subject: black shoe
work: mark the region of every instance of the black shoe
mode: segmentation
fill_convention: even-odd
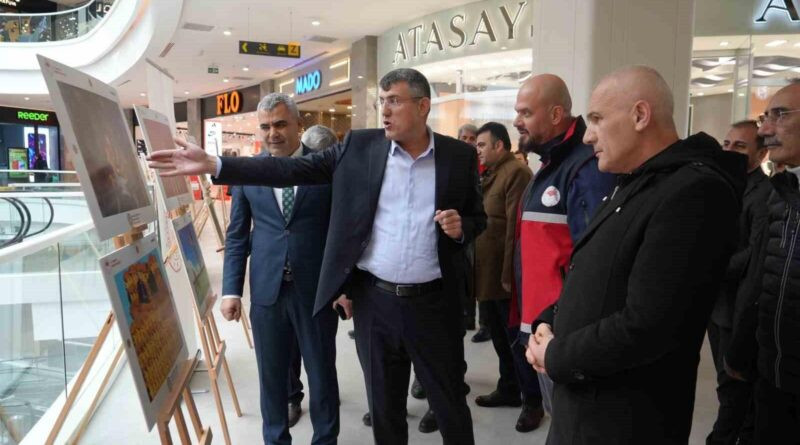
[[[476,333],[472,336],[471,341],[474,343],[479,343],[489,341],[491,338],[490,334],[487,328],[483,326],[481,326]]]
[[[411,396],[417,399],[426,399],[426,393],[424,389],[419,381],[416,376],[412,384],[410,392]]]
[[[290,428],[296,425],[302,415],[302,411],[300,403],[294,403],[290,402],[288,408],[288,425]]]
[[[371,427],[372,425],[371,416],[369,412],[366,412],[362,418],[362,421],[365,426]]]
[[[430,433],[434,432],[438,430],[438,424],[434,413],[432,409],[429,409],[425,414],[420,421],[418,428],[420,432],[425,433]]]
[[[533,406],[524,405],[518,418],[515,429],[519,432],[524,433],[532,431],[538,428],[544,415],[544,411],[541,405]]]
[[[351,339],[355,339],[355,334],[354,330],[349,330],[348,333],[349,338]]]
[[[494,391],[487,395],[483,395],[476,397],[475,402],[478,406],[485,407],[499,407],[503,406],[518,407],[522,405],[522,401],[519,395],[505,395],[497,391]]]

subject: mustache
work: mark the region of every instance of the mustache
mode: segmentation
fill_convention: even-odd
[[[766,136],[764,139],[764,145],[765,147],[774,146],[779,146],[782,144],[781,143],[776,136]]]

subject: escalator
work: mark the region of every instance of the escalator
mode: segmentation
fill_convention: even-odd
[[[54,220],[54,208],[50,199],[46,197],[27,197],[23,198],[13,197],[4,197],[0,194],[0,249],[22,242],[27,238],[41,234],[50,229]],[[43,218],[33,218],[29,205],[34,203],[38,201]]]

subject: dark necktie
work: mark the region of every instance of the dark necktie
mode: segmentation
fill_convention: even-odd
[[[282,196],[283,212],[284,217],[286,222],[288,222],[292,213],[294,202],[294,187],[283,188]]]

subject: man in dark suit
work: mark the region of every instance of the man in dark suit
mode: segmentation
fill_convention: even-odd
[[[647,67],[627,67],[609,75],[598,84],[591,96],[584,142],[593,146],[600,171],[622,174],[614,191],[603,201],[573,250],[557,307],[542,314],[555,314],[553,319],[539,325],[528,350],[528,360],[541,372],[546,372],[554,383],[553,414],[547,444],[687,444],[691,427],[699,355],[710,313],[729,259],[736,245],[736,224],[745,182],[745,158],[722,151],[714,138],[702,133],[680,140],[673,119],[673,100],[670,88],[657,71]]]
[[[478,182],[476,151],[462,142],[432,132],[425,124],[431,108],[430,87],[424,75],[412,69],[397,69],[385,75],[380,82],[380,101],[383,130],[355,130],[335,147],[297,159],[271,157],[246,159],[209,156],[199,147],[179,141],[186,149],[159,152],[151,156],[151,167],[161,169],[163,175],[216,174],[216,182],[234,184],[259,184],[283,187],[295,184],[332,184],[333,195],[330,224],[314,310],[325,311],[345,286],[353,304],[357,348],[367,384],[374,438],[378,444],[407,443],[406,400],[411,362],[426,392],[445,444],[474,444],[471,415],[464,396],[462,300],[466,272],[464,248],[487,226]]]
[[[299,363],[298,350],[305,363],[310,389],[310,413],[314,429],[313,444],[336,444],[339,428],[339,399],[335,360],[336,313],[329,307],[312,317],[317,286],[327,234],[330,210],[331,188],[328,184],[277,188],[255,186],[234,186],[231,219],[226,242],[221,310],[225,318],[238,320],[241,314],[241,300],[248,252],[251,258],[250,286],[251,290],[251,316],[261,387],[261,406],[263,421],[263,437],[266,444],[291,444],[289,428],[299,416]],[[258,116],[264,144],[268,152],[258,157],[297,158],[312,151],[299,142],[299,114],[295,103],[287,95],[274,93],[264,97],[258,105]]]

